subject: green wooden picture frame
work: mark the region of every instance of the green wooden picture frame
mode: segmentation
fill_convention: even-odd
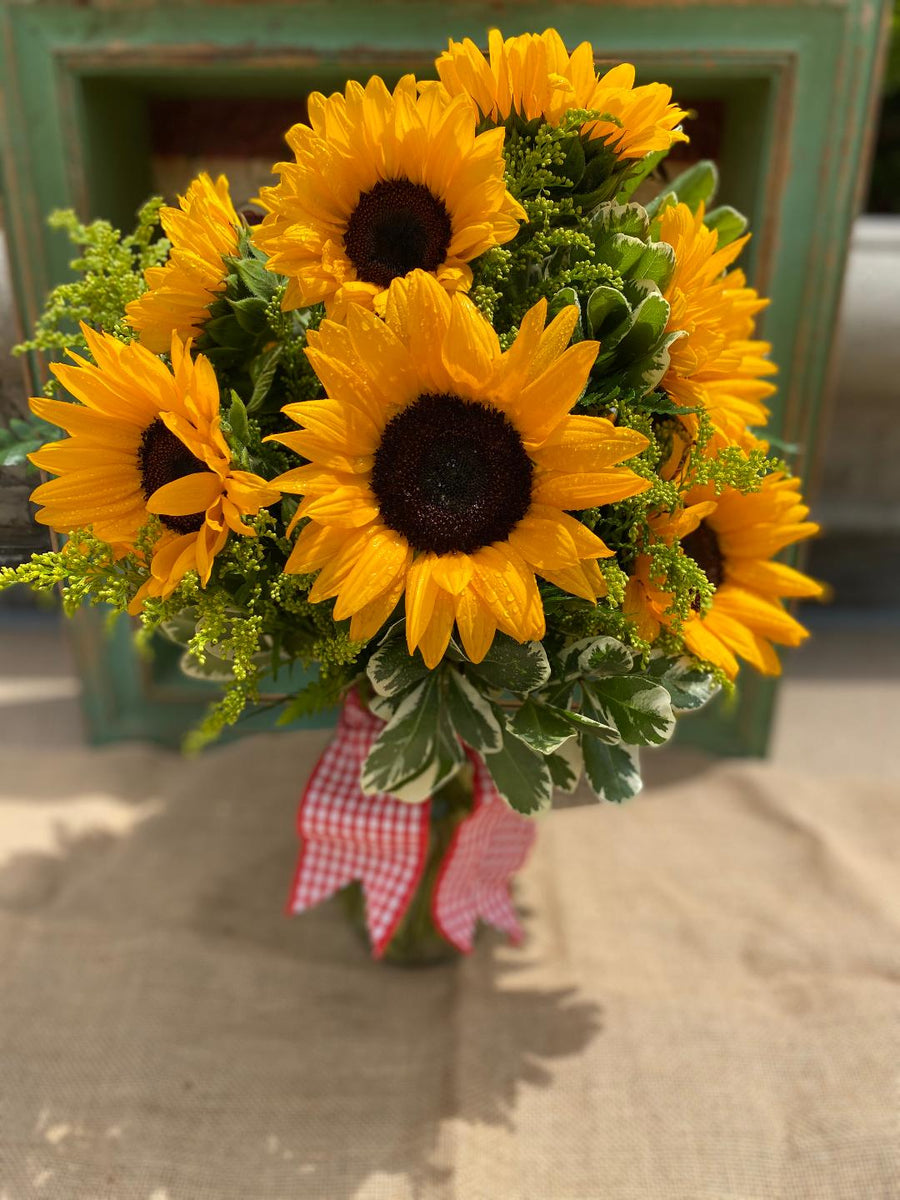
[[[67,276],[68,245],[45,227],[46,214],[55,207],[73,206],[85,217],[105,216],[127,226],[150,187],[147,109],[153,96],[231,95],[297,97],[377,72],[389,79],[429,65],[451,35],[483,41],[494,24],[508,35],[555,25],[569,45],[588,38],[604,62],[634,61],[641,78],[671,81],[677,98],[715,98],[722,103],[721,198],[749,215],[755,235],[745,262],[752,283],[773,299],[761,322],[781,371],[772,427],[777,437],[800,447],[797,469],[809,479],[816,471],[836,315],[851,221],[858,205],[890,8],[889,0],[783,0],[767,3],[576,2],[554,8],[528,3],[302,3],[154,3],[141,0],[62,4],[0,0],[2,103],[2,186],[16,293],[25,326],[36,318],[48,288]],[[149,668],[133,651],[124,621],[103,641],[98,614],[86,613],[74,626],[90,729],[97,740],[139,735],[174,743],[200,712],[203,685],[179,679],[164,651]],[[764,754],[775,695],[773,683],[744,671],[738,697],[681,726],[680,739],[729,754]],[[41,366],[31,363],[33,386],[39,385]]]

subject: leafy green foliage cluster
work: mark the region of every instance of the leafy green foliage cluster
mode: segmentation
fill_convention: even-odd
[[[83,350],[84,344],[77,323],[82,322],[128,342],[134,335],[125,318],[125,306],[146,291],[144,270],[165,261],[170,243],[160,235],[158,216],[162,201],[159,197],[150,200],[139,209],[134,232],[124,235],[107,221],[98,219],[85,226],[71,210],[57,210],[48,217],[50,227],[64,232],[81,252],[68,264],[77,277],[52,289],[31,338],[14,348],[14,355],[35,351],[55,353],[68,349]],[[50,383],[50,395],[55,385]]]
[[[64,232],[79,252],[68,265],[76,277],[51,289],[32,336],[12,349],[15,356],[38,351],[49,359],[58,359],[66,349],[86,353],[79,321],[126,341],[134,336],[125,319],[125,306],[145,292],[144,270],[165,260],[170,243],[159,235],[158,215],[162,200],[154,197],[140,208],[134,232],[124,235],[104,219],[83,224],[72,210],[56,210],[47,218],[50,228]],[[63,430],[29,413],[11,419],[6,427],[0,427],[0,468],[26,465],[28,455],[47,443],[65,437]],[[44,390],[47,396],[56,396],[60,385],[50,376]]]
[[[620,802],[636,794],[642,786],[635,747],[665,744],[675,729],[675,712],[699,708],[713,696],[718,684],[689,660],[654,656],[646,667],[629,647],[611,637],[592,637],[571,643],[558,653],[549,655],[543,643],[520,643],[498,634],[482,663],[472,664],[454,642],[440,666],[430,672],[419,655],[408,655],[401,621],[389,631],[368,664],[367,677],[373,692],[369,708],[385,721],[363,768],[363,790],[374,795],[386,791],[410,802],[421,801],[444,785],[463,765],[463,743],[479,750],[501,795],[516,810],[528,816],[549,808],[554,787],[572,792],[583,776],[598,799]]]

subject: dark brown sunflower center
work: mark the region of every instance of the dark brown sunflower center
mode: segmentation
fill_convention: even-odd
[[[387,423],[375,458],[371,483],[385,524],[403,535],[414,549],[444,554],[455,552],[471,553],[484,546],[505,539],[529,509],[532,486],[532,464],[516,430],[504,414],[497,409],[449,394],[425,394]]]
[[[348,221],[344,237],[345,251],[361,280],[386,288],[393,279],[404,275],[417,268],[433,272],[445,259],[452,235],[451,220],[444,203],[425,186],[405,179],[393,179],[379,182],[367,192],[362,193]]]
[[[697,563],[714,586],[719,587],[724,580],[725,572],[724,558],[721,552],[716,533],[705,521],[701,521],[699,527],[681,540],[682,550]]]
[[[144,430],[138,452],[138,463],[144,497],[148,498],[160,487],[188,475],[209,469],[167,427],[161,419],[157,418]],[[204,524],[204,512],[182,516],[160,516],[160,520],[164,526],[180,534],[197,532]]]

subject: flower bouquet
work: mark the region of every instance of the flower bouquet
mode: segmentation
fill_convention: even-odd
[[[774,644],[795,645],[807,635],[783,600],[820,594],[820,585],[773,556],[814,532],[796,480],[763,438],[774,369],[753,324],[764,303],[735,264],[747,240],[745,221],[731,206],[711,207],[718,175],[705,161],[663,186],[660,165],[687,117],[663,84],[638,85],[626,64],[598,76],[589,43],[569,53],[554,30],[536,36],[490,37],[487,57],[470,41],[449,43],[431,80],[349,82],[343,94],[309,96],[308,119],[286,132],[290,155],[250,207],[235,209],[226,179],[200,175],[173,209],[151,201],[126,239],[102,222],[80,227],[70,213],[55,217],[84,247],[80,280],[54,292],[29,348],[68,350],[44,396],[35,398],[32,463],[52,477],[34,490],[39,521],[68,536],[62,546],[2,574],[2,583],[61,588],[66,608],[102,602],[183,643],[187,668],[223,677],[223,694],[189,744],[208,742],[258,698],[262,679],[299,662],[309,672],[286,702],[285,721],[342,703],[339,725],[300,802],[301,855],[289,905],[296,912],[341,889],[349,913],[367,925],[376,956],[420,962],[469,948],[478,918],[519,935],[508,889],[556,788],[571,792],[582,779],[600,801],[622,802],[640,790],[638,748],[667,742],[678,718],[734,684],[740,658],[767,675],[780,671]]]

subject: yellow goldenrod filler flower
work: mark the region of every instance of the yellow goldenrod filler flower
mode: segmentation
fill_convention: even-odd
[[[709,610],[690,614],[680,630],[688,648],[701,659],[722,669],[732,680],[738,674],[738,656],[766,675],[779,675],[781,667],[772,643],[794,646],[800,644],[809,634],[784,608],[782,597],[822,597],[824,590],[821,584],[786,564],[770,561],[782,548],[818,533],[819,526],[806,520],[809,510],[799,494],[800,480],[775,473],[765,478],[758,492],[744,494],[729,488],[717,497],[710,486],[694,488],[684,496],[684,507],[673,514],[660,515],[651,521],[656,536],[670,543],[679,538],[682,551],[698,564],[715,590]],[[625,610],[646,640],[654,641],[662,628],[673,628],[672,599],[650,576],[650,556],[639,556],[626,591]]]
[[[149,291],[125,307],[128,319],[143,345],[158,355],[168,352],[173,331],[182,339],[199,334],[209,315],[209,308],[223,288],[227,271],[222,257],[237,254],[240,220],[233,207],[226,177],[221,174],[215,182],[204,172],[191,183],[185,196],[179,198],[180,208],[165,207],[160,210],[160,221],[172,247],[165,265],[150,268],[144,273]]]
[[[765,425],[770,413],[764,400],[777,390],[767,378],[777,370],[768,358],[770,343],[753,338],[756,314],[769,303],[748,285],[741,269],[728,270],[750,237],[739,238],[719,250],[717,232],[705,227],[703,205],[694,214],[685,203],[666,208],[661,216],[660,237],[674,248],[676,261],[673,274],[664,294],[670,305],[669,331],[681,330],[687,333],[669,346],[670,366],[661,384],[669,394],[682,407],[705,409],[724,440],[750,449],[760,443],[748,427]],[[696,430],[696,419],[685,416],[684,422],[691,434]]]
[[[130,611],[138,611],[144,595],[167,596],[188,571],[196,568],[204,585],[209,580],[213,560],[231,531],[251,535],[256,532],[241,519],[278,500],[280,493],[256,475],[232,469],[230,451],[219,428],[219,388],[211,365],[202,355],[192,361],[189,344],[171,337],[172,371],[145,347],[96,333],[83,325],[82,330],[96,366],[73,354],[76,366],[53,364],[52,371],[80,404],[37,398],[30,400],[33,412],[69,432],[70,437],[46,445],[29,457],[36,466],[56,476],[33,491],[32,500],[43,506],[35,519],[61,532],[90,527],[96,536],[124,552],[132,548],[150,513],[159,514],[162,532],[153,549],[151,577],[135,598]]]
[[[448,49],[435,62],[442,84],[450,96],[469,95],[483,115],[501,124],[512,114],[558,126],[567,110],[580,109],[599,111],[614,119],[590,122],[581,129],[584,135],[604,141],[620,160],[640,158],[650,152],[667,149],[674,143],[688,139],[677,127],[687,113],[671,103],[671,88],[657,83],[634,87],[635,71],[631,64],[620,64],[598,78],[591,44],[583,41],[570,56],[557,30],[549,29],[540,35],[528,34],[504,39],[497,29],[489,33],[489,58],[468,38],[461,42],[450,40]]]
[[[568,346],[578,313],[572,305],[544,328],[547,303],[542,300],[524,316],[515,343],[502,354],[496,333],[467,297],[447,294],[432,276],[418,271],[390,285],[384,321],[357,305],[349,308],[346,326],[326,320],[309,338],[309,357],[329,398],[289,405],[284,410],[303,430],[273,437],[310,461],[272,482],[303,497],[295,519],[307,518],[285,569],[293,573],[320,572],[309,594],[313,603],[336,597],[335,619],[351,618],[351,638],[371,639],[405,595],[406,631],[410,654],[418,647],[430,668],[444,655],[455,621],[467,655],[481,662],[498,629],[521,642],[542,638],[546,626],[535,574],[592,602],[605,590],[596,559],[612,555],[602,540],[567,512],[617,501],[644,491],[649,483],[621,464],[649,444],[643,435],[598,417],[569,415],[584,387],[599,346],[592,341]]]
[[[476,113],[465,96],[451,101],[435,91],[419,97],[415,78],[404,76],[392,94],[377,76],[365,86],[348,82],[345,95],[312,93],[308,102],[310,125],[296,124],[285,137],[297,161],[274,165],[281,178],[279,185],[261,190],[260,200],[268,214],[252,235],[256,244],[268,255],[270,268],[289,277],[283,308],[291,309],[324,301],[330,316],[340,319],[350,302],[383,311],[385,291],[392,280],[419,268],[432,274],[447,291],[467,290],[473,277],[467,263],[491,247],[511,241],[526,214],[504,187],[503,132],[495,129],[475,136]]]

